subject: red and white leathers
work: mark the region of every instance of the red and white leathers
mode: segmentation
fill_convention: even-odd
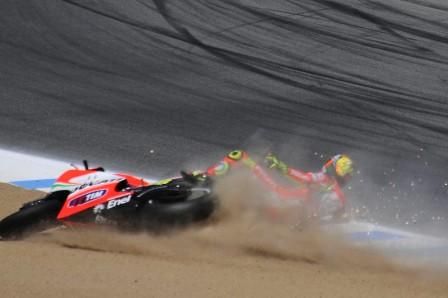
[[[299,183],[307,185],[313,195],[314,193],[314,204],[316,204],[317,212],[321,215],[341,215],[345,212],[346,206],[346,198],[341,186],[335,178],[325,173],[324,170],[316,173],[308,172],[305,173],[293,168],[288,167],[286,175]]]
[[[227,174],[230,169],[242,167],[249,169],[270,190],[276,193],[281,200],[299,200],[309,208],[312,213],[320,216],[331,215],[341,215],[345,212],[346,199],[339,183],[331,176],[326,174],[324,170],[316,173],[302,171],[288,167],[284,174],[296,183],[294,187],[288,186],[283,186],[273,179],[271,174],[263,167],[259,165],[244,151],[237,150],[231,152],[221,161],[217,164],[209,168],[206,173],[209,176],[219,176]]]

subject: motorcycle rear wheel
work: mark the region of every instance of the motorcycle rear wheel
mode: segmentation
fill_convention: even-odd
[[[202,221],[210,217],[217,207],[217,200],[209,193],[198,194],[196,191],[195,198],[190,198],[183,201],[168,203],[163,203],[156,201],[148,201],[140,210],[141,221],[144,228],[153,229],[185,226],[192,223]]]

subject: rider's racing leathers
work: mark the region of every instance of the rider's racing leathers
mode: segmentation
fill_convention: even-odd
[[[325,173],[324,170],[315,173],[311,172],[304,172],[287,166],[274,157],[276,162],[280,162],[282,166],[277,168],[283,174],[295,182],[295,187],[283,186],[274,180],[272,176],[266,168],[259,165],[251,158],[247,152],[240,150],[236,150],[229,153],[225,158],[215,165],[207,169],[206,174],[209,176],[219,176],[227,174],[230,169],[244,167],[248,169],[266,185],[268,189],[278,194],[280,199],[287,200],[300,200],[317,216],[322,217],[327,216],[340,217],[345,213],[346,203],[346,198],[342,190],[341,186],[335,178]],[[266,160],[270,161],[273,155],[267,155]]]

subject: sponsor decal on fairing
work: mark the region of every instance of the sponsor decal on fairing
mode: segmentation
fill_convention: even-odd
[[[103,190],[99,190],[88,193],[81,196],[73,199],[69,202],[68,207],[70,208],[82,205],[97,200],[102,197],[107,193],[107,190],[105,189],[101,189]]]
[[[107,209],[111,209],[116,207],[127,203],[130,202],[131,198],[131,195],[130,195],[120,198],[109,201],[108,201],[107,205]]]

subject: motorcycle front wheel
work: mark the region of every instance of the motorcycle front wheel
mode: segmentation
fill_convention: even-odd
[[[15,240],[23,238],[30,235],[30,234],[42,231],[46,229],[57,225],[57,216],[62,206],[63,202],[56,200],[48,200],[42,199],[31,205],[27,206],[12,214],[0,221],[0,234],[1,240]]]

